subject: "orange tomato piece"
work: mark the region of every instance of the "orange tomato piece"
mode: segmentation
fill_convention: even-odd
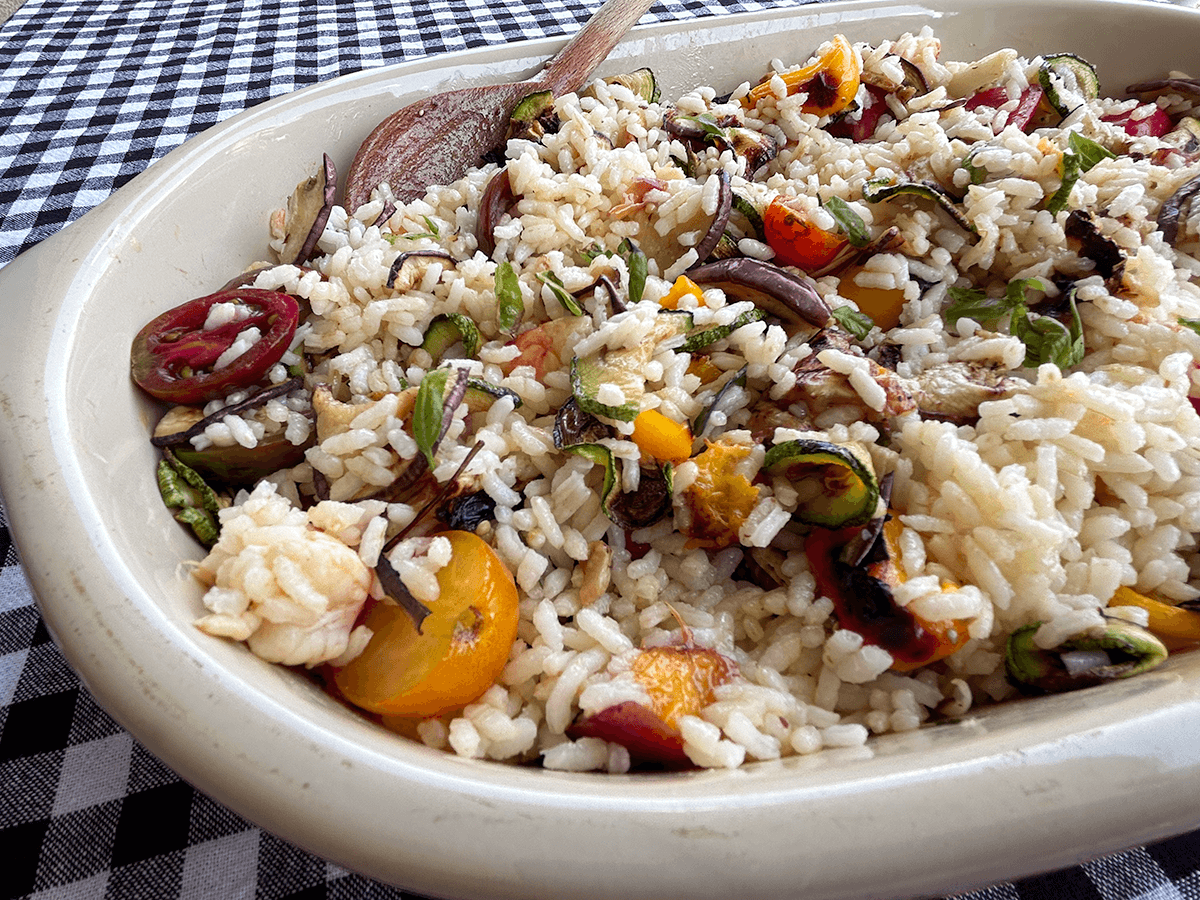
[[[968,626],[970,620],[927,620],[914,614],[917,624],[936,639],[936,644],[932,652],[922,658],[909,661],[894,659],[892,669],[901,672],[911,671],[945,658],[962,648],[969,639]],[[896,513],[892,514],[883,526],[883,538],[888,549],[889,560],[894,562],[895,576],[899,582],[908,578],[900,563],[899,538],[903,527]],[[944,581],[941,586],[942,591],[954,590],[958,585]]]
[[[699,378],[702,385],[711,383],[726,372],[718,366],[706,355],[693,355],[687,370],[687,374],[694,375]]]
[[[708,441],[705,449],[693,459],[699,471],[696,477],[683,494],[691,512],[691,521],[688,529],[689,547],[724,548],[739,542],[738,532],[757,502],[758,490],[746,477],[736,471],[737,464],[750,454],[750,448],[745,445]]]
[[[862,313],[870,317],[877,326],[886,331],[896,327],[900,322],[900,317],[904,304],[904,291],[900,289],[886,289],[860,286],[854,280],[852,272],[848,272],[842,276],[838,289],[841,296],[854,302]]]
[[[1144,609],[1149,613],[1148,630],[1161,640],[1169,651],[1194,647],[1200,644],[1200,612],[1175,606],[1142,594],[1126,586],[1118,588],[1108,606],[1134,606]]]
[[[666,295],[659,301],[661,306],[666,309],[677,309],[680,300],[687,295],[695,297],[699,305],[704,306],[703,290],[697,284],[685,275],[679,275]]]
[[[780,75],[790,95],[804,91],[808,96],[801,106],[804,112],[819,116],[829,116],[848,110],[854,102],[861,82],[861,63],[844,35],[836,35],[830,43],[829,49],[810,65]],[[745,106],[754,106],[766,97],[773,96],[770,77],[750,90],[744,102]]]
[[[643,455],[649,456],[661,462],[682,463],[690,457],[693,439],[689,426],[676,422],[657,410],[651,409],[639,413],[634,421],[632,439]]]
[[[418,631],[411,616],[400,606],[379,602],[368,612],[364,623],[374,632],[364,652],[345,666],[332,671],[332,683],[349,702],[371,712],[387,716],[429,717],[456,710],[477,699],[493,684],[504,667],[517,632],[519,614],[517,589],[512,577],[492,548],[472,531],[445,531],[452,548],[451,562],[437,573],[440,594]]]
[[[632,663],[632,673],[649,695],[653,712],[667,725],[677,729],[679,721],[684,715],[695,715],[715,700],[715,688],[732,680],[737,673],[736,663],[716,650],[688,645],[683,646],[667,646],[651,648],[639,653]]]
[[[836,233],[824,231],[810,223],[803,214],[792,207],[784,197],[777,195],[769,204],[764,214],[763,225],[766,242],[774,250],[776,261],[808,271],[816,271],[831,263],[847,244],[847,239]]]

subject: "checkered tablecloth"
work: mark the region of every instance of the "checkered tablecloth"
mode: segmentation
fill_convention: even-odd
[[[61,0],[29,0],[0,29],[0,266],[86,212],[156,159],[194,134],[257,103],[339,75],[429,54],[574,32],[600,0],[392,0]],[[31,597],[0,508],[0,898],[127,898],[221,900],[228,898],[412,897],[313,857],[247,822],[180,780],[96,705],[53,645]],[[1086,863],[1073,869],[963,894],[970,900],[1200,899],[1200,832]],[[643,21],[679,20],[764,7],[756,0],[660,0]]]

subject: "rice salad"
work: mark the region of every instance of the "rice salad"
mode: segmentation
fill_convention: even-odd
[[[1193,404],[1200,347],[1200,215],[1189,208],[1200,175],[1196,85],[1177,73],[1112,100],[1099,95],[1086,60],[1000,51],[977,61],[946,61],[928,28],[875,46],[836,38],[805,59],[773,62],[760,83],[658,99],[650,72],[595,81],[579,94],[540,99],[488,164],[406,203],[381,184],[357,210],[328,202],[338,179],[328,160],[315,188],[322,201],[308,245],[303,191],[271,220],[270,255],[205,304],[198,333],[233,335],[211,370],[244,372],[196,396],[156,393],[174,406],[156,432],[164,499],[210,548],[193,572],[205,588],[200,629],[304,672],[386,728],[460,755],[580,771],[725,766],[865,744],[870,737],[964,716],[976,706],[1138,674],[1200,640],[1195,579],[1200,512],[1200,419]],[[273,311],[277,294],[292,298],[295,312]]]

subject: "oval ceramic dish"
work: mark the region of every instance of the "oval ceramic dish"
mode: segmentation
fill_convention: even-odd
[[[127,378],[129,340],[155,313],[212,289],[264,251],[267,218],[327,150],[343,167],[376,120],[421,93],[528,74],[562,42],[539,41],[353,75],[264,104],[202,134],[156,164],[86,216],[0,272],[4,353],[0,359],[0,484],[27,571],[51,631],[98,700],[145,745],[190,782],[259,825],[346,867],[426,894],[450,897],[731,897],[881,898],[944,893],[1070,863],[1200,825],[1200,654],[1180,656],[1158,670],[1127,682],[980,711],[964,721],[876,740],[866,748],[723,771],[624,777],[559,773],[456,758],[398,738],[349,712],[302,678],[193,628],[202,595],[179,562],[199,552],[158,501],[147,434],[151,411]],[[947,0],[935,3],[839,3],[639,29],[617,49],[605,72],[653,64],[668,97],[703,82],[724,90],[760,73],[772,57],[796,59],[839,30],[854,40],[879,40],[932,24],[948,58],[972,59],[1006,45],[1030,54],[1071,50],[1097,63],[1107,91],[1177,68],[1200,74],[1200,13],[1152,3],[1032,0],[998,3]]]

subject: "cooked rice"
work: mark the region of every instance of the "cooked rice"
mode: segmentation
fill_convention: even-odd
[[[1006,49],[972,65],[942,60],[930,30],[856,49],[868,71],[897,77],[897,54],[920,66],[931,91],[890,108],[870,143],[833,138],[776,75],[771,96],[752,108],[699,88],[677,102],[682,112],[732,114],[784,144],[766,174],[750,180],[739,157],[711,146],[697,155],[695,176],[686,178],[676,162],[687,150],[662,127],[665,108],[609,84],[555,102],[560,128],[540,141],[512,140],[505,154],[519,213],[500,222],[491,259],[475,247],[476,210],[494,164],[399,208],[379,226],[386,192],[354,214],[335,207],[310,270],[282,264],[259,273],[253,286],[288,291],[310,304],[302,348],[319,361],[308,382],[329,384],[349,411],[342,425],[222,516],[227,535],[247,533],[246,519],[282,503],[279,519],[337,538],[369,569],[420,504],[369,499],[420,452],[397,400],[433,363],[418,346],[435,315],[460,312],[477,323],[485,341],[476,358],[451,363],[514,393],[468,424],[461,408],[437,456],[436,478],[450,480],[476,439],[483,447],[463,472],[496,503],[494,520],[480,529],[514,577],[522,596],[518,638],[497,684],[459,713],[418,725],[418,740],[469,757],[535,762],[554,769],[624,772],[632,765],[625,747],[567,733],[579,715],[647,696],[629,669],[637,652],[677,643],[681,632],[736,661],[738,678],[717,688],[713,703],[678,723],[686,753],[699,766],[722,767],[863,744],[871,734],[908,730],[1015,694],[1002,665],[1005,640],[1019,626],[1038,621],[1037,644],[1046,648],[1103,625],[1105,608],[1122,585],[1175,602],[1192,598],[1200,515],[1200,419],[1191,405],[1200,337],[1176,321],[1200,316],[1198,211],[1182,221],[1176,248],[1166,244],[1154,220],[1164,201],[1198,172],[1173,156],[1156,157],[1157,138],[1130,138],[1103,117],[1133,108],[1132,101],[1096,100],[1069,116],[1069,127],[1025,133],[1007,123],[1016,101],[970,110],[952,100],[1000,83],[1016,98],[1035,76],[1039,62]],[[753,446],[748,424],[755,406],[793,396],[797,366],[809,359],[846,376],[854,395],[814,416],[829,441],[864,440],[878,475],[892,473],[905,581],[896,602],[927,620],[968,620],[966,644],[938,666],[900,674],[889,652],[838,626],[832,600],[818,595],[793,518],[797,491],[785,480],[763,481],[735,546],[707,552],[676,530],[699,472],[694,460],[675,467],[676,516],[631,536],[648,550],[636,560],[599,503],[600,467],[553,448],[554,413],[571,397],[570,358],[632,349],[642,353],[635,384],[605,382],[595,397],[603,405],[657,409],[676,421],[695,421],[735,372],[746,367],[745,385],[725,392],[708,436]],[[987,365],[1020,383],[1008,396],[978,404],[978,421],[950,423],[908,411],[883,417],[889,395],[863,355],[811,345],[772,321],[745,324],[708,350],[718,379],[705,385],[659,331],[659,300],[697,257],[693,249],[717,203],[718,171],[730,175],[735,190],[759,202],[778,192],[807,198],[815,224],[835,227],[820,201],[843,197],[873,232],[896,226],[904,247],[873,256],[851,277],[858,288],[904,292],[899,327],[867,336],[865,347],[896,346],[896,374],[915,381],[952,363]],[[1075,279],[1088,356],[1068,373],[1051,364],[1027,371],[1021,341],[968,318],[942,323],[949,289],[970,285],[997,295],[1015,278]],[[499,325],[493,278],[498,260],[512,262],[521,283],[525,329],[569,317],[536,274],[549,271],[574,291],[605,277],[628,285],[622,240],[676,245],[677,251],[650,265],[644,301],[616,314],[601,289],[583,298],[584,315],[558,332],[546,372],[512,363],[520,354]],[[1042,203],[1058,189],[1069,130],[1120,151],[1083,174],[1069,197],[1128,258],[1119,285],[1100,276]],[[307,400],[274,400],[254,424],[232,415],[205,432],[207,442],[251,446],[272,428],[298,444],[308,438]],[[869,178],[901,175],[955,187],[977,241],[926,202],[862,200]],[[414,597],[434,598],[446,547],[413,538],[388,557]],[[681,301],[699,327],[732,323],[751,306],[710,287]],[[756,585],[739,573],[747,549],[771,546],[784,552],[782,585]],[[636,491],[641,475],[630,423],[613,420],[618,489]],[[387,289],[388,271],[399,250],[446,249],[458,262],[430,260]],[[814,282],[830,306],[855,306],[838,274]],[[205,600],[225,625],[247,608],[211,592]],[[978,141],[973,163],[987,178],[976,185],[959,162]],[[749,257],[768,258],[770,248],[748,236],[738,246]],[[302,513],[319,481],[327,482],[329,499]],[[652,215],[618,208],[643,194]],[[1158,103],[1178,114],[1191,101],[1170,95]],[[763,451],[756,446],[743,468],[756,475]],[[347,651],[335,640],[316,663]]]

